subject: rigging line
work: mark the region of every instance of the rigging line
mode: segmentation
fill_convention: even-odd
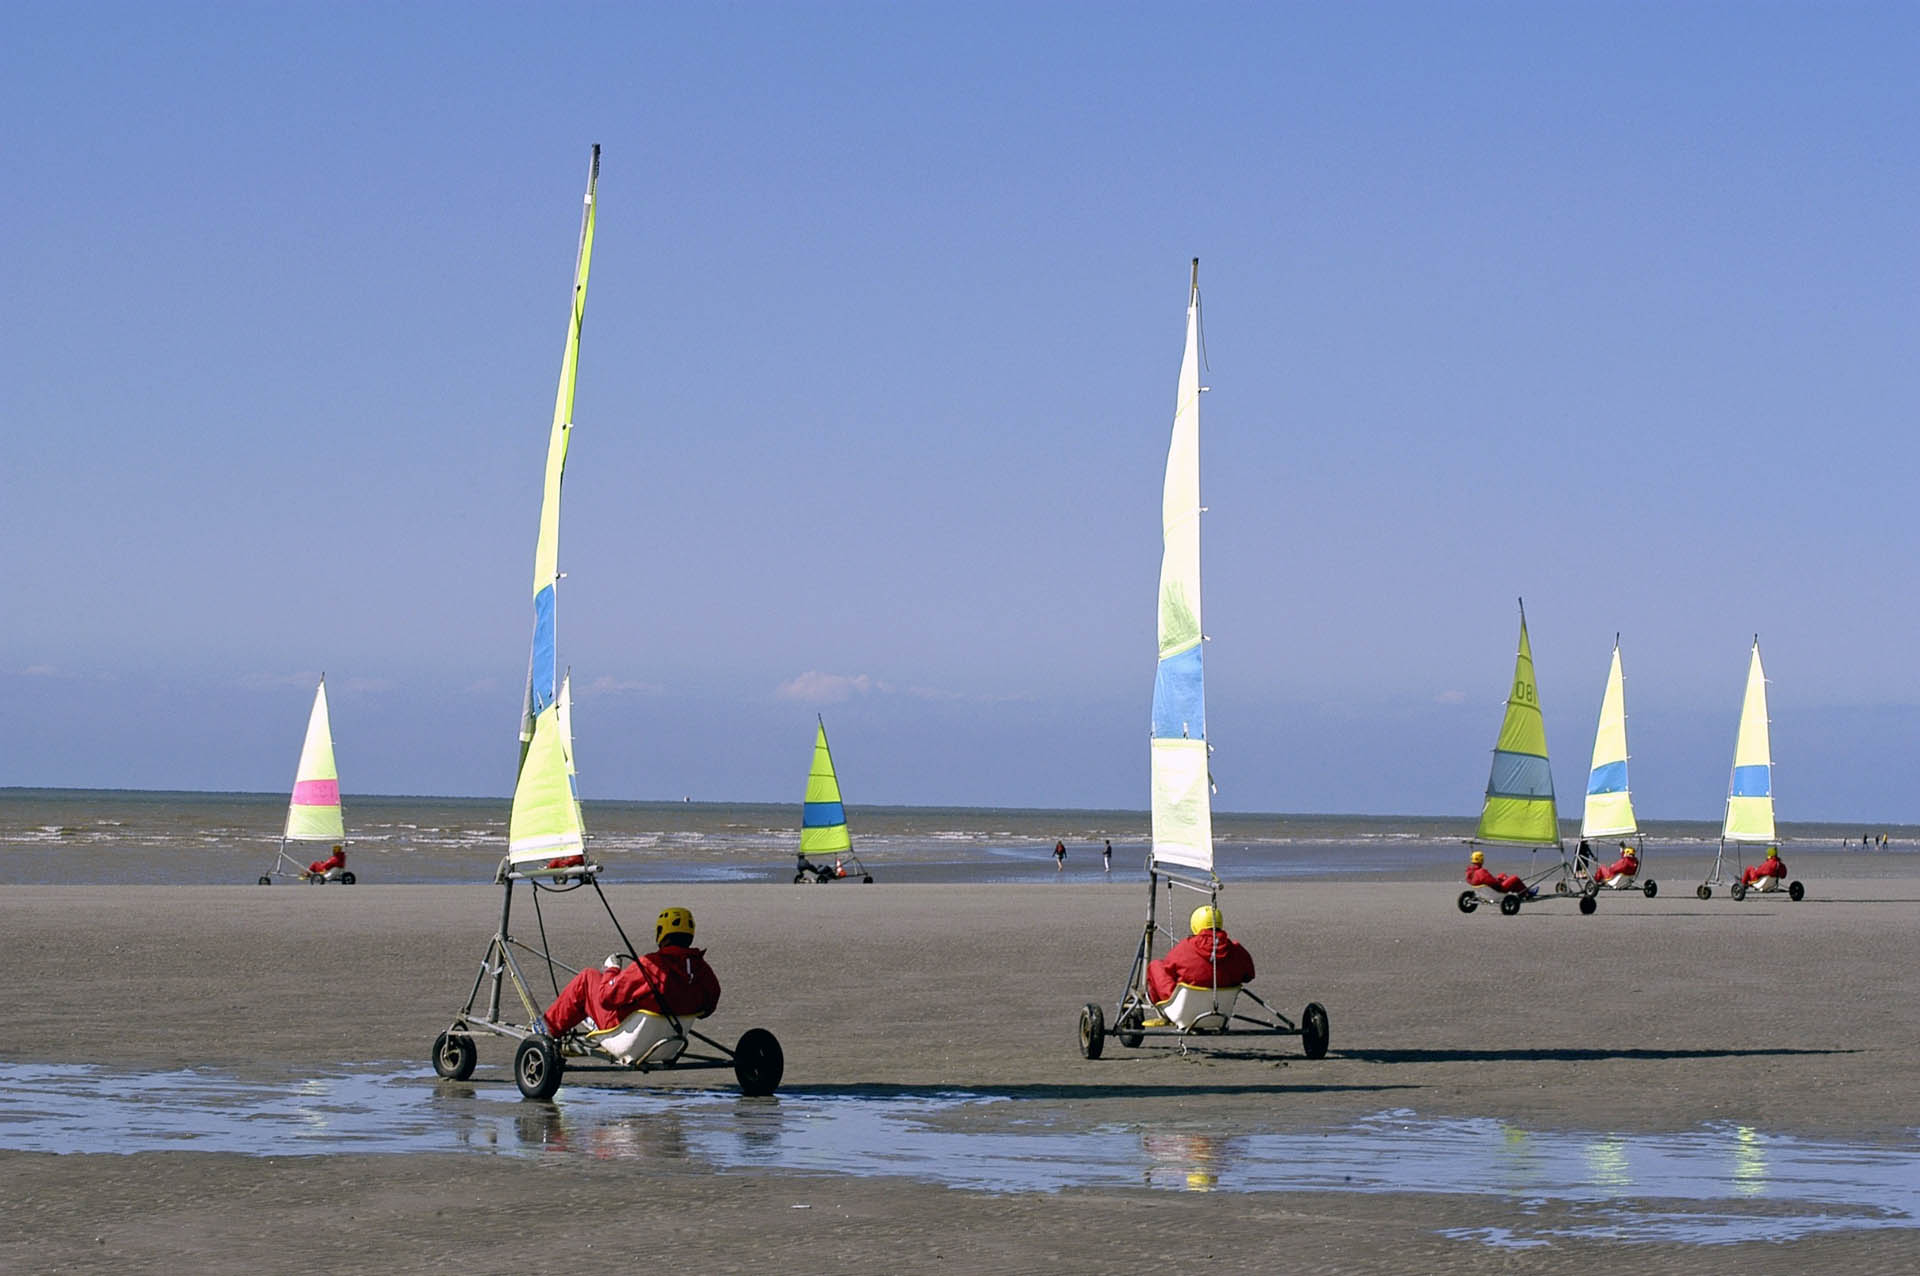
[[[1204,319],[1204,311],[1200,305],[1200,291],[1196,285],[1193,291],[1193,302],[1198,317],[1199,351],[1203,370],[1210,372],[1210,363],[1207,358]]]

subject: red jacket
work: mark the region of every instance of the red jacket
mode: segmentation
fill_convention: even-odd
[[[1516,875],[1510,874],[1495,875],[1482,865],[1469,864],[1465,874],[1465,880],[1470,886],[1491,888],[1506,893],[1516,893],[1526,889],[1523,880]]]
[[[590,1017],[597,1029],[613,1029],[635,1010],[665,1011],[679,1017],[706,1017],[716,1007],[721,990],[716,976],[704,958],[704,950],[674,946],[666,946],[615,971],[591,967],[580,972],[562,990],[543,1016],[553,1034],[564,1033]]]
[[[1619,876],[1631,877],[1636,875],[1639,867],[1637,857],[1624,856],[1612,865],[1596,870],[1595,877],[1599,882],[1607,882]]]
[[[336,849],[326,860],[312,862],[309,867],[309,873],[316,875],[323,875],[337,868],[343,868],[346,861],[344,849]]]
[[[1783,861],[1775,857],[1756,865],[1749,866],[1743,871],[1742,880],[1749,885],[1768,877],[1785,878],[1787,869]]]
[[[1244,947],[1219,930],[1207,930],[1191,936],[1172,947],[1163,962],[1176,981],[1203,987],[1217,986],[1224,987],[1237,986],[1255,978],[1254,961]]]

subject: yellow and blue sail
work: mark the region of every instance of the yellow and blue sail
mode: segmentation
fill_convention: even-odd
[[[1199,300],[1196,259],[1193,265],[1185,341],[1163,487],[1163,557],[1159,582],[1158,653],[1152,711],[1151,761],[1152,861],[1212,871],[1213,861],[1210,798],[1209,750],[1206,744],[1200,589],[1199,384]]]
[[[1630,836],[1638,832],[1628,781],[1628,757],[1624,703],[1624,681],[1619,644],[1616,638],[1596,733],[1581,828],[1581,838]]]
[[[816,736],[803,804],[800,853],[806,857],[843,855],[851,849],[850,835],[843,802],[822,720],[818,720]]]
[[[1559,844],[1558,816],[1544,728],[1523,606],[1519,642],[1512,686],[1496,746],[1476,840],[1538,846]]]
[[[1776,836],[1766,684],[1757,637],[1753,643],[1723,827],[1723,839],[1731,841],[1775,842]]]
[[[573,773],[569,706],[557,657],[556,601],[560,499],[569,442],[595,223],[600,147],[592,148],[566,340],[547,453],[533,579],[534,626],[527,687],[520,734],[521,754],[509,827],[509,860],[517,865],[580,853],[584,847],[584,830]]]
[[[343,841],[345,834],[333,744],[330,732],[330,718],[323,674],[317,688],[292,790],[283,841]]]

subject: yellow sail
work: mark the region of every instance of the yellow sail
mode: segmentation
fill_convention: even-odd
[[[1529,639],[1522,606],[1520,634],[1513,682],[1495,751],[1476,840],[1531,845],[1559,845],[1558,819],[1543,718],[1539,703]]]
[[[1581,838],[1629,836],[1638,833],[1627,776],[1628,757],[1624,700],[1624,678],[1617,636],[1597,728],[1581,828]]]
[[[800,852],[804,856],[833,856],[850,851],[851,843],[844,807],[823,723],[820,719],[817,726],[817,733],[803,805]]]
[[[1729,841],[1773,842],[1777,840],[1771,777],[1771,752],[1765,677],[1756,635],[1754,641],[1739,727],[1722,836]]]

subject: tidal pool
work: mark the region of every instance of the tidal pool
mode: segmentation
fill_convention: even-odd
[[[1707,1244],[1790,1239],[1835,1228],[1920,1227],[1920,1145],[1911,1132],[1888,1143],[1861,1144],[1796,1138],[1726,1123],[1666,1135],[1531,1131],[1490,1119],[1429,1119],[1401,1109],[1318,1131],[1253,1129],[1231,1132],[1145,1123],[1079,1123],[1056,1107],[959,1089],[885,1095],[807,1092],[750,1100],[729,1089],[658,1090],[570,1081],[550,1103],[526,1103],[510,1085],[442,1082],[425,1069],[343,1071],[285,1082],[257,1082],[202,1070],[143,1073],[75,1065],[0,1064],[0,1149],[71,1154],[185,1150],[261,1156],[439,1153],[680,1161],[713,1167],[824,1175],[898,1176],[991,1193],[1127,1188],[1236,1192],[1335,1191],[1497,1195],[1516,1203],[1514,1224],[1447,1233],[1497,1246],[1540,1245],[1562,1236]]]

